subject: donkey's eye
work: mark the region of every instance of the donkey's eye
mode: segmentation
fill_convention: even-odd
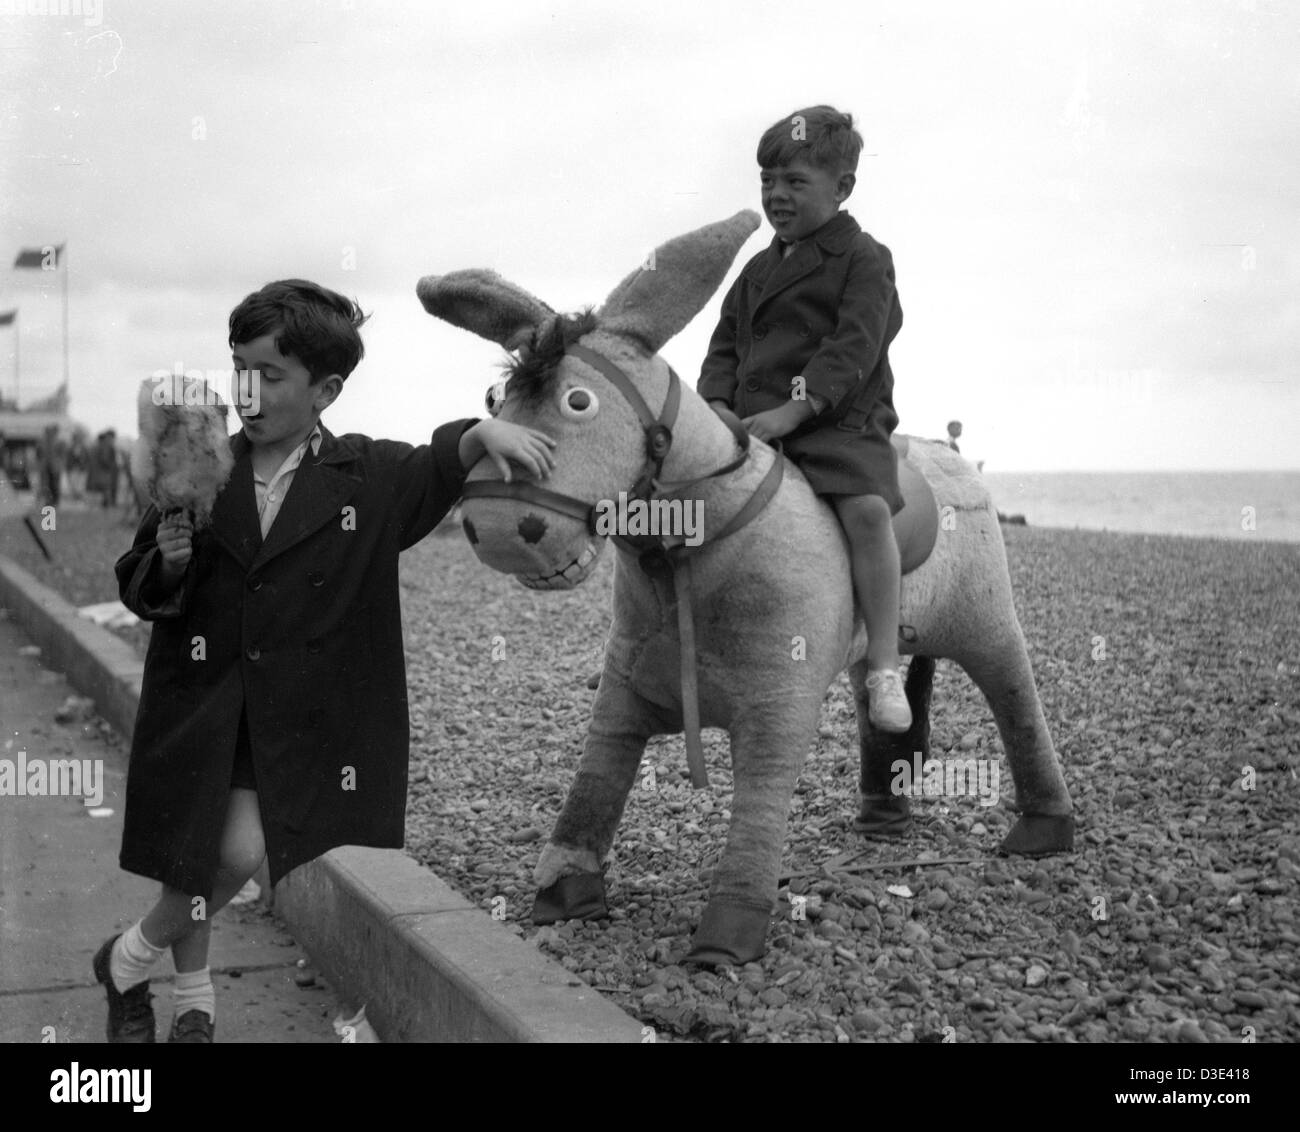
[[[584,420],[594,416],[598,409],[599,403],[595,394],[587,389],[579,387],[566,389],[560,398],[560,410],[562,415],[570,419],[579,420]]]
[[[505,399],[505,382],[501,381],[490,387],[485,394],[485,406],[489,414],[494,417],[498,414]]]

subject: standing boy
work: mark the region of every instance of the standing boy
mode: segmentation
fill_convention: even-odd
[[[751,259],[725,298],[697,388],[714,406],[735,410],[756,438],[783,441],[784,452],[798,465],[814,490],[832,503],[848,538],[856,599],[867,626],[869,719],[883,730],[902,734],[911,727],[911,716],[898,670],[897,629],[901,567],[891,519],[903,506],[890,436],[898,421],[892,402],[893,379],[886,351],[903,321],[890,253],[839,208],[852,192],[862,141],[849,116],[824,105],[802,110],[777,122],[764,133],[758,147],[763,210],[776,233],[770,248]]]
[[[512,460],[543,478],[553,465],[548,437],[501,421],[456,421],[438,428],[427,446],[330,433],[319,422],[364,353],[358,327],[366,320],[354,302],[312,283],[291,280],[270,284],[243,300],[230,316],[229,335],[236,370],[257,386],[240,410],[243,430],[231,440],[236,463],[207,528],[195,533],[189,520],[146,511],[131,550],[115,565],[123,602],[140,617],[154,622],[130,758],[121,867],[163,882],[162,895],[148,916],[101,946],[92,965],[109,1001],[108,1037],[111,1042],[154,1042],[148,973],[170,945],[175,965],[175,1016],[169,1041],[211,1043],[216,1009],[207,963],[211,919],[268,857],[270,882],[337,845],[403,847],[409,727],[398,579],[398,555],[431,531],[460,495],[466,469],[486,454],[504,471]]]

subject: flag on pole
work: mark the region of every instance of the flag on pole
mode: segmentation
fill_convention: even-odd
[[[19,311],[15,309],[7,312],[0,313],[0,327],[6,326],[12,324],[15,320]]]
[[[19,253],[14,263],[14,268],[28,268],[53,270],[58,267],[62,252],[65,245],[61,244],[56,247],[51,245],[46,245],[40,248],[23,248]]]

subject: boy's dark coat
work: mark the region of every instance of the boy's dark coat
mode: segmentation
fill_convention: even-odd
[[[749,261],[723,301],[721,313],[697,387],[702,397],[726,401],[741,418],[785,405],[792,397],[791,377],[803,375],[807,391],[829,402],[823,413],[802,425],[790,438],[836,423],[860,430],[873,412],[890,415],[884,436],[898,423],[892,404],[893,377],[886,350],[903,323],[890,251],[861,229],[850,213],[840,212],[782,259],[779,239]]]
[[[264,545],[256,511],[248,440],[241,433],[231,439],[236,465],[215,506],[212,525],[194,536],[192,559],[180,588],[165,599],[157,591],[157,509],[146,512],[132,547],[115,565],[123,603],[139,616],[154,622],[130,757],[121,866],[210,900],[241,712],[246,710],[272,881],[332,847],[348,843],[396,849],[403,846],[409,741],[409,723],[398,579],[398,553],[428,534],[459,497],[465,476],[456,449],[470,421],[456,421],[438,428],[429,445],[416,446],[357,435],[334,436],[324,429],[318,455],[307,451]]]

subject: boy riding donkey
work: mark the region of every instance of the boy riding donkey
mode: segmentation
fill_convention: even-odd
[[[697,389],[716,408],[736,412],[754,437],[777,440],[817,493],[831,502],[849,541],[856,600],[866,622],[870,723],[886,732],[906,733],[913,721],[898,668],[897,626],[900,596],[900,560],[891,520],[904,506],[898,483],[897,459],[890,437],[897,424],[888,347],[903,322],[889,250],[869,236],[840,205],[851,195],[863,142],[850,117],[824,105],[802,110],[777,122],[763,134],[758,147],[763,211],[777,233],[769,247],[749,261],[725,298]]]

